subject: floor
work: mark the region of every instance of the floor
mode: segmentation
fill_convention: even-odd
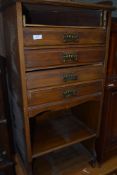
[[[82,169],[79,173],[73,175],[106,175],[106,174],[111,172],[117,168],[117,156],[114,157],[107,161],[100,167],[99,168],[98,164],[96,168],[90,168],[92,167],[88,164],[84,167]],[[22,166],[19,166],[19,160],[17,156],[16,158],[16,162],[18,163],[16,167],[17,175],[26,175],[25,171],[20,167]]]
[[[106,174],[111,172],[115,170],[117,167],[117,156],[114,157],[107,161],[101,166],[98,165],[96,168],[92,168],[90,167],[92,166],[88,165],[77,175],[83,175],[81,174],[87,175],[85,174],[89,175],[87,174],[92,175],[106,175]]]

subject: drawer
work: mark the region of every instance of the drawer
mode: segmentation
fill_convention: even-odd
[[[103,65],[93,65],[93,66],[75,67],[74,68],[58,69],[54,70],[40,71],[31,72],[27,73],[27,89],[35,89],[39,88],[55,86],[64,85],[72,83],[79,83],[87,81],[90,81],[98,79],[103,79],[104,77],[104,70]]]
[[[25,54],[26,68],[30,70],[31,69],[42,69],[47,68],[64,66],[79,65],[83,65],[95,63],[102,62],[104,61],[105,53],[105,48],[103,47],[96,47],[92,48],[75,48],[69,49],[71,48],[63,49],[27,49],[25,50]]]
[[[32,106],[45,104],[55,102],[65,101],[70,99],[72,98],[76,98],[80,97],[94,94],[102,91],[103,86],[102,81],[98,81],[96,82],[91,83],[76,85],[68,86],[55,88],[51,88],[39,90],[40,89],[33,90],[29,90],[28,93],[28,100],[29,106]]]
[[[24,30],[24,45],[27,46],[43,46],[60,45],[77,44],[104,44],[105,42],[106,37],[106,33],[104,29],[94,28],[95,29],[91,29],[85,28],[87,29],[69,28],[56,28],[32,27],[25,27]]]

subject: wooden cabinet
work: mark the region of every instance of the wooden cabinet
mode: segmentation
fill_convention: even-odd
[[[27,174],[42,175],[62,174],[66,175],[71,174],[77,174],[82,165],[88,161],[96,162],[95,141],[99,133],[100,121],[100,114],[102,107],[103,93],[105,78],[106,64],[108,56],[108,50],[111,14],[112,5],[96,4],[89,5],[80,3],[52,1],[40,1],[22,0],[11,3],[4,8],[3,13],[7,58],[7,62],[9,73],[9,79],[10,87],[9,91],[12,103],[12,114],[14,123],[15,137],[18,152],[22,158]]]
[[[115,107],[117,103],[117,90],[115,89],[111,89],[110,91],[109,89],[108,96],[108,101],[109,103],[107,108],[108,110],[109,115],[109,119],[108,122],[109,120],[109,125],[110,131],[108,136],[107,137],[109,145],[110,143],[109,147],[114,146],[115,143],[116,145],[117,141],[117,126],[116,128],[117,124],[117,118],[116,120],[117,111]]]
[[[53,32],[53,28],[48,28],[48,29],[44,27],[45,28],[40,27],[42,28],[37,27],[33,28],[29,27],[24,29],[24,45],[27,46],[40,46],[45,45],[43,46],[58,45],[69,45],[69,43],[73,45],[80,44],[101,44],[105,43],[106,35],[105,31],[101,29],[102,30],[98,29],[99,30],[95,29],[77,29],[71,28],[68,30],[64,28],[54,28],[54,30]],[[36,39],[33,38],[35,34],[36,32],[38,36],[40,32],[42,35],[43,33],[42,37],[44,37],[40,42]]]
[[[107,158],[108,158],[116,153],[117,153],[117,111],[116,107],[117,103],[117,51],[116,47],[117,43],[117,23],[115,22],[113,22],[111,28],[111,36],[110,41],[109,58],[108,63],[107,78],[105,90],[104,107],[102,115],[102,120],[100,136],[99,141],[98,139],[97,149],[100,161],[104,160]]]
[[[109,80],[109,78],[111,79],[115,77],[116,79],[117,75],[117,52],[116,48],[117,38],[117,24],[116,19],[114,23],[114,20],[111,26],[111,34],[110,43],[110,47],[109,51],[110,53],[108,63],[108,67],[107,74]]]
[[[14,174],[13,161],[13,147],[12,136],[10,135],[11,131],[11,128],[9,128],[9,119],[10,117],[8,103],[8,98],[6,82],[6,69],[5,58],[0,57],[0,174],[7,175],[12,175]]]
[[[105,47],[86,48],[79,48],[77,47],[69,48],[63,47],[65,48],[57,49],[40,49],[42,50],[37,49],[33,50],[34,49],[25,49],[25,60],[27,72],[28,71],[40,69],[41,70],[45,68],[50,68],[57,67],[55,68],[64,67],[68,67],[72,65],[73,66],[87,65],[104,61],[105,49]]]

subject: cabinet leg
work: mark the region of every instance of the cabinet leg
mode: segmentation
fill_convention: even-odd
[[[89,162],[92,167],[95,168],[97,164],[97,156],[95,148],[95,139],[94,138],[90,140],[84,142],[83,144],[87,149],[90,153],[91,155],[91,160]]]
[[[93,151],[92,160],[91,159],[90,163],[93,168],[95,168],[97,164],[97,155],[95,150]]]
[[[92,152],[91,150],[92,154],[92,158],[90,162],[90,163],[93,168],[95,168],[97,164],[97,156],[95,148],[95,141],[93,144]]]

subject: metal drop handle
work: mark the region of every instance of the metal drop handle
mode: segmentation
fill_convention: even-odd
[[[64,42],[74,42],[78,40],[79,38],[79,37],[78,33],[68,33],[64,34]]]
[[[68,90],[64,91],[63,95],[64,97],[65,98],[72,97],[77,95],[77,90]]]

